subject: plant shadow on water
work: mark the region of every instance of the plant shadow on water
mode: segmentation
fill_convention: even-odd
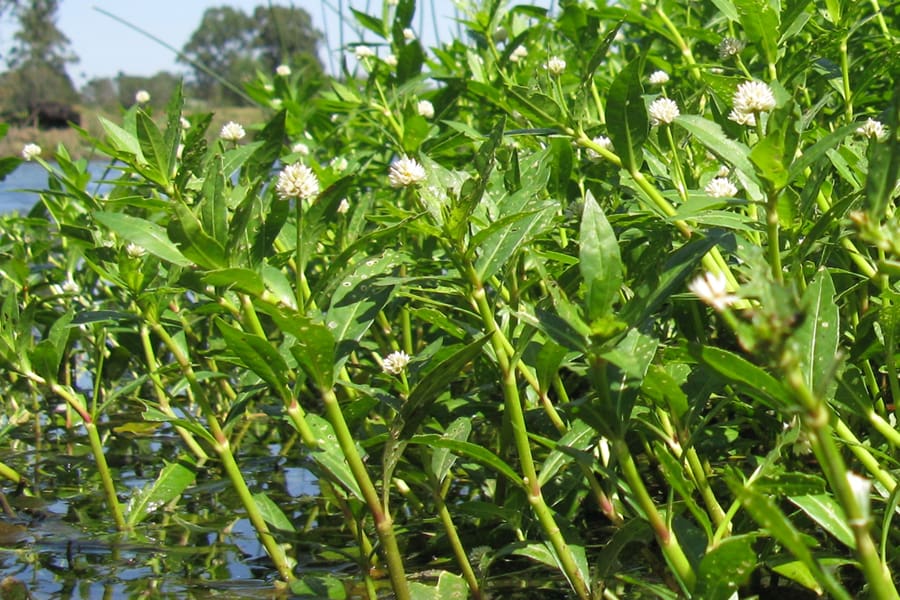
[[[271,565],[250,524],[239,516],[240,506],[228,484],[215,477],[204,477],[210,467],[197,469],[197,482],[182,495],[176,508],[152,507],[153,517],[140,524],[130,536],[116,533],[98,486],[96,469],[91,460],[87,439],[61,427],[47,427],[37,451],[34,439],[19,439],[3,459],[29,477],[27,491],[5,488],[8,513],[0,522],[0,579],[11,578],[26,586],[33,597],[74,598],[262,598],[276,596]],[[252,447],[275,455],[246,456],[243,464],[248,479],[266,480],[261,485],[286,513],[303,520],[306,506],[319,491],[313,475],[303,468],[280,468],[279,447],[260,444]],[[111,464],[122,484],[119,497],[127,501],[123,488],[137,491],[150,482],[165,463],[179,460],[176,438],[156,433],[152,437],[120,436],[115,439],[117,461]],[[301,564],[311,558],[299,542],[296,546],[300,572],[307,571]],[[313,529],[304,540],[318,540]],[[342,565],[328,565],[329,574]],[[128,417],[116,416],[116,420],[127,422]]]

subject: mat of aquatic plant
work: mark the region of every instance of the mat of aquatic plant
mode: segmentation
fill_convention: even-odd
[[[246,93],[272,112],[265,123],[229,124],[218,133],[176,93],[163,116],[133,105],[92,143],[109,164],[101,194],[82,163],[62,149],[27,147],[23,155],[47,168],[47,187],[28,216],[4,218],[0,251],[4,523],[20,526],[23,537],[2,540],[24,560],[43,543],[33,497],[70,509],[50,515],[84,546],[92,537],[147,569],[147,587],[179,569],[146,548],[155,542],[204,580],[226,584],[252,575],[267,590],[317,597],[730,598],[767,597],[898,598],[898,348],[900,314],[898,213],[900,20],[896,3],[782,0],[563,2],[553,10],[495,2],[462,5],[461,38],[427,49],[416,37],[413,0],[398,0],[371,14],[353,11],[360,42],[347,44],[344,74],[318,85],[289,64],[258,76]],[[176,549],[226,542],[243,534],[236,571]],[[284,472],[309,473],[310,486],[286,486]],[[61,477],[69,461],[77,464],[77,482]]]

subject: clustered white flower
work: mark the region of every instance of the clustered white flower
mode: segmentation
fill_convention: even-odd
[[[425,180],[426,174],[424,167],[414,159],[405,156],[393,162],[390,167],[388,177],[390,185],[396,188],[413,186],[418,184]]]
[[[394,351],[382,360],[382,368],[385,373],[397,375],[402,373],[410,361],[410,356],[402,351]]]
[[[220,136],[224,141],[236,142],[244,138],[246,134],[244,128],[238,123],[234,121],[228,121],[222,128],[220,132]]]
[[[521,60],[528,56],[528,52],[526,46],[518,45],[512,52],[509,57],[509,60],[514,63],[517,63]]]
[[[733,97],[733,109],[729,115],[729,119],[743,125],[756,126],[756,114],[770,111],[775,108],[776,102],[772,90],[766,83],[759,81],[748,81],[739,85]]]
[[[383,60],[385,64],[386,64],[390,67],[395,68],[398,64],[398,59],[396,55],[392,54],[388,54]]]
[[[182,115],[180,118],[180,124],[183,129],[190,129],[191,125],[190,121]]]
[[[38,144],[32,143],[27,143],[23,148],[21,154],[24,160],[31,161],[40,156],[42,152],[42,148]]]
[[[370,58],[375,56],[375,52],[368,46],[364,45],[357,45],[354,49],[354,54],[357,60],[361,60],[366,58]]]
[[[705,192],[709,195],[715,198],[727,198],[735,196],[738,191],[736,186],[731,181],[724,177],[717,177],[710,180],[705,187]]]
[[[298,153],[302,155],[308,155],[310,152],[308,145],[302,142],[298,142],[292,145],[291,149],[293,153]]]
[[[663,85],[669,82],[670,78],[667,72],[661,70],[657,70],[650,75],[648,80],[651,85]]]
[[[851,525],[864,525],[869,519],[870,513],[872,482],[868,479],[855,473],[848,471],[846,476],[855,500],[861,511],[863,523],[851,523]]]
[[[414,41],[416,38],[414,31],[410,28],[404,28],[402,32],[402,33],[404,40],[408,41]]]
[[[279,197],[283,199],[289,199],[293,198],[302,199],[311,199],[318,195],[319,191],[319,182],[315,173],[308,167],[300,163],[294,163],[285,167],[279,175],[276,185],[276,191]]]
[[[610,138],[606,136],[602,136],[593,137],[592,142],[604,149],[610,151],[612,150],[612,142]],[[600,157],[600,154],[591,148],[587,148],[587,154],[588,158],[594,160]]]
[[[653,101],[648,108],[648,112],[653,126],[657,126],[663,124],[670,124],[679,116],[680,112],[677,104],[674,100],[664,97],[660,97]]]
[[[871,139],[881,140],[887,136],[887,129],[883,123],[873,118],[868,118],[861,126],[856,129],[856,134]]]
[[[148,91],[142,89],[137,91],[135,95],[135,102],[139,104],[145,104],[150,101],[151,97]]]
[[[132,258],[140,258],[146,254],[146,249],[140,245],[130,242],[125,246],[125,251],[128,256]]]
[[[558,76],[564,72],[567,65],[565,60],[560,57],[556,56],[550,57],[545,65],[545,67],[551,75]]]
[[[417,103],[417,110],[418,114],[428,119],[433,118],[435,113],[433,104],[427,100],[422,100]]]
[[[350,208],[350,203],[347,198],[343,198],[340,202],[337,208],[337,213],[342,215],[347,213]]]
[[[738,300],[737,296],[730,294],[727,290],[727,282],[725,277],[722,273],[714,274],[708,272],[698,277],[688,284],[689,289],[704,302],[708,304],[718,311],[723,311]]]
[[[282,64],[277,66],[276,70],[276,74],[281,77],[287,77],[291,75],[291,67],[285,64]]]

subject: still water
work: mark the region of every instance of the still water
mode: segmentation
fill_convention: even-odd
[[[16,211],[21,215],[27,214],[39,199],[38,193],[33,191],[47,188],[48,176],[47,172],[39,163],[31,162],[24,162],[4,180],[0,182],[0,214],[8,214]],[[110,163],[97,161],[89,163],[88,170],[95,178],[101,178]]]

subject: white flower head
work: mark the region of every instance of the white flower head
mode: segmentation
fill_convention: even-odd
[[[730,174],[730,170],[728,166],[724,165],[721,165],[718,170],[717,173],[716,177],[720,178],[724,178],[726,177]]]
[[[846,476],[854,497],[862,513],[863,524],[869,520],[871,499],[872,482],[868,479],[850,471],[848,471]]]
[[[688,286],[691,291],[703,301],[711,306],[718,311],[723,311],[734,303],[739,299],[734,295],[727,292],[727,282],[725,277],[722,273],[714,274],[708,272],[693,280]]]
[[[347,198],[343,198],[340,202],[337,208],[337,213],[342,215],[347,213],[350,208],[350,203]]]
[[[357,45],[354,49],[354,54],[357,60],[361,60],[375,56],[375,52],[368,46],[364,45]]]
[[[756,125],[756,118],[754,113],[745,113],[732,109],[727,118],[741,125],[753,127]]]
[[[883,123],[873,118],[868,118],[861,126],[856,129],[856,134],[871,139],[881,140],[887,137],[887,129]]]
[[[772,90],[766,83],[759,81],[748,81],[739,85],[733,97],[733,103],[734,111],[745,114],[752,113],[769,112],[775,108],[776,102]]]
[[[669,82],[670,78],[667,72],[661,70],[657,70],[649,76],[648,80],[651,85],[663,85]]]
[[[612,151],[612,142],[610,138],[606,136],[600,136],[593,138],[592,140],[595,144],[608,151]],[[599,159],[601,155],[593,149],[587,148],[587,157],[593,160]]]
[[[411,28],[404,28],[402,32],[403,37],[406,41],[410,42],[415,40],[416,36],[414,32]]]
[[[281,199],[289,199],[293,198],[302,199],[311,199],[316,197],[319,193],[319,182],[315,173],[308,167],[300,163],[294,163],[285,167],[279,175],[276,185],[276,192]]]
[[[422,100],[417,103],[417,110],[418,114],[428,119],[433,118],[435,113],[433,104],[427,100]]]
[[[185,145],[181,142],[176,148],[176,158],[180,160],[181,159],[183,158],[184,148],[185,150]]]
[[[565,71],[567,64],[565,60],[560,57],[556,56],[550,57],[545,65],[545,67],[551,75],[555,76],[559,76]]]
[[[140,258],[146,254],[146,249],[139,245],[132,242],[130,242],[125,246],[125,251],[128,256],[132,258]]]
[[[727,198],[735,196],[738,191],[736,187],[731,181],[724,177],[717,177],[710,180],[705,187],[705,192],[709,195],[715,198]]]
[[[384,63],[388,65],[389,67],[394,68],[398,65],[398,59],[396,55],[392,54],[388,54],[384,59]]]
[[[190,121],[186,118],[184,116],[180,117],[180,124],[183,129],[190,129],[191,125]]]
[[[244,138],[246,134],[244,128],[238,123],[234,121],[230,121],[221,127],[220,136],[224,141],[236,142]]]
[[[679,116],[680,112],[677,103],[673,100],[663,97],[659,97],[649,105],[648,110],[652,125],[657,126],[663,124],[670,124]]]
[[[423,166],[414,159],[405,156],[391,163],[388,177],[390,185],[396,188],[413,186],[418,184],[425,180],[426,176],[426,172]]]
[[[281,77],[286,77],[290,76],[292,72],[290,66],[282,64],[277,66],[276,70],[276,74]]]
[[[329,165],[334,171],[339,172],[343,172],[348,168],[349,164],[348,160],[344,156],[340,156],[335,158],[331,161]]]
[[[33,143],[29,143],[24,145],[21,154],[24,160],[31,161],[35,159],[40,156],[42,152],[42,148],[37,144]]]
[[[399,0],[386,0],[387,5],[393,7],[398,5],[399,4]]]
[[[148,91],[142,89],[137,91],[135,95],[135,102],[139,104],[145,104],[150,101],[151,97]]]
[[[308,145],[302,142],[298,142],[292,145],[291,149],[293,153],[298,153],[302,155],[308,155],[310,152]]]
[[[519,44],[512,52],[509,57],[509,60],[514,63],[518,63],[528,55],[527,47],[520,45]]]
[[[394,351],[382,360],[382,369],[385,373],[397,375],[401,374],[404,371],[410,360],[410,356],[402,351]]]

